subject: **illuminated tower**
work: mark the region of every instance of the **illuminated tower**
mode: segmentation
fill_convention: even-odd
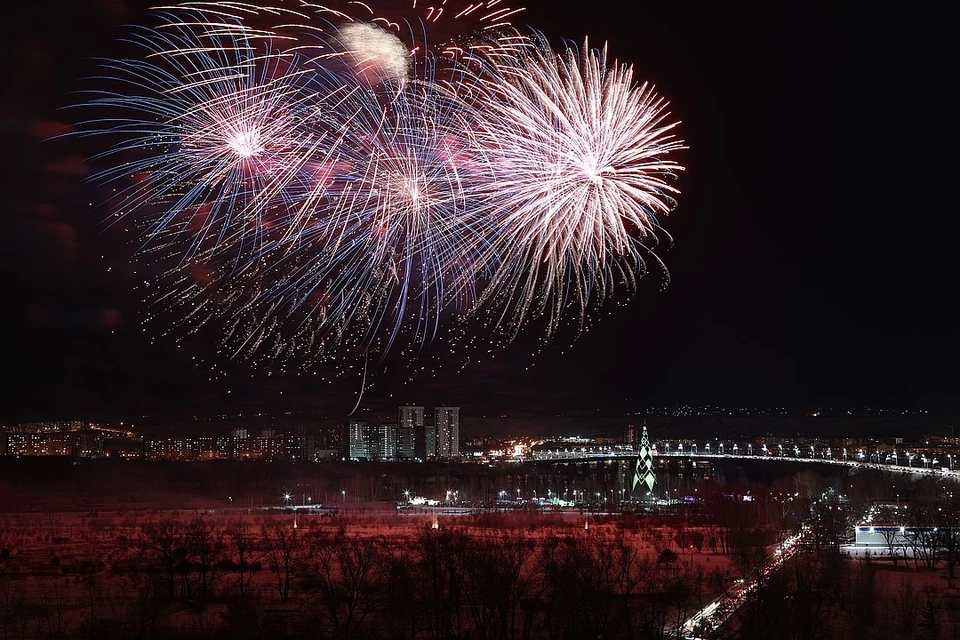
[[[437,456],[438,448],[437,431],[435,425],[431,425],[425,424],[423,428],[425,447],[424,453],[425,459],[432,459]]]
[[[424,406],[400,406],[398,416],[398,439],[404,442],[412,440],[414,447],[413,457],[423,460],[427,459],[427,453],[426,432],[424,426]]]
[[[370,448],[371,458],[381,460],[393,460],[397,458],[397,425],[393,424],[380,424],[371,427],[371,433]]]
[[[437,440],[437,455],[442,458],[459,458],[459,407],[444,406],[435,408],[435,424]]]
[[[631,490],[635,492],[638,486],[642,484],[646,486],[646,490],[648,493],[652,491],[656,481],[653,466],[653,456],[646,427],[644,424],[640,441],[638,455],[634,472]]]
[[[350,421],[348,425],[348,446],[350,459],[370,458],[370,437],[369,426],[366,421]]]

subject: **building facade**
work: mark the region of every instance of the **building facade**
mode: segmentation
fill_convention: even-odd
[[[398,429],[403,430],[411,430],[413,435],[414,453],[412,457],[422,460],[426,460],[428,455],[427,435],[424,423],[424,406],[412,406],[408,405],[399,407],[398,416]]]
[[[459,407],[441,406],[434,409],[434,421],[437,441],[436,446],[437,455],[442,458],[454,458],[459,457]]]
[[[350,421],[348,425],[349,443],[349,453],[348,457],[351,459],[369,459],[371,455],[369,424],[365,421]]]
[[[404,427],[397,425],[396,459],[401,460],[411,460],[416,457],[415,440],[415,433],[413,427]]]
[[[371,458],[381,460],[394,460],[397,456],[396,452],[397,448],[397,425],[393,424],[380,424],[371,427]]]

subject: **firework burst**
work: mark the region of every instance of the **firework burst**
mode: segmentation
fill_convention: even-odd
[[[303,254],[318,257],[292,271],[285,267],[275,290],[295,308],[310,306],[324,317],[337,318],[336,327],[343,327],[362,317],[367,334],[360,342],[367,346],[384,335],[386,350],[402,332],[419,345],[430,341],[436,334],[440,319],[446,313],[463,313],[474,302],[476,258],[483,252],[487,236],[486,195],[476,188],[478,176],[490,172],[483,156],[465,148],[461,134],[477,115],[453,93],[439,85],[411,81],[385,106],[368,97],[350,103],[342,117],[347,134],[340,145],[338,163],[348,167],[349,184],[338,191],[336,201],[295,234]]]
[[[98,160],[114,164],[96,177],[123,184],[115,204],[118,218],[134,220],[144,238],[139,254],[157,275],[145,283],[152,318],[173,335],[210,332],[226,356],[264,364],[278,360],[311,363],[345,353],[416,353],[450,326],[474,325],[482,315],[509,341],[528,322],[545,316],[548,336],[568,317],[582,325],[588,310],[622,291],[632,294],[661,232],[657,218],[673,208],[673,177],[682,169],[671,157],[683,144],[673,136],[666,103],[647,84],[636,85],[631,66],[608,63],[606,49],[552,51],[543,36],[505,29],[515,10],[496,0],[455,6],[443,0],[382,13],[362,2],[283,5],[271,7],[231,2],[192,3],[162,8],[156,29],[137,30],[130,39],[141,55],[106,63],[98,91],[83,105],[99,113],[80,130],[120,140]]]
[[[475,147],[484,151],[496,175],[484,185],[495,195],[490,213],[497,232],[490,241],[493,277],[484,294],[484,302],[495,309],[499,324],[514,333],[529,316],[547,316],[549,334],[570,314],[583,320],[588,309],[620,289],[632,292],[657,242],[658,216],[672,210],[677,189],[671,183],[681,166],[667,157],[684,147],[671,132],[677,123],[670,121],[666,103],[648,84],[635,85],[632,67],[615,63],[608,66],[606,49],[569,49],[557,55],[541,37],[531,39],[528,47],[493,50],[476,61],[482,70],[478,78],[483,90],[484,117],[470,133]]]
[[[152,241],[171,233],[182,234],[182,254],[188,256],[202,251],[208,244],[229,244],[230,238],[259,242],[272,217],[285,208],[285,192],[301,177],[307,160],[321,153],[328,135],[316,127],[305,127],[306,121],[316,119],[317,88],[291,56],[274,50],[272,44],[235,23],[163,14],[159,28],[137,31],[130,40],[145,53],[143,57],[107,62],[104,80],[115,88],[96,92],[83,106],[113,114],[83,124],[81,129],[118,138],[122,141],[95,161],[113,160],[117,164],[95,176],[99,180],[128,182],[115,200],[116,215],[148,219],[145,236]]]

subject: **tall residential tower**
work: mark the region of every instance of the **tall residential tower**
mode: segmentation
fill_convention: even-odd
[[[424,427],[424,406],[400,406],[398,414],[398,441],[402,443],[413,442],[413,451],[411,457],[423,460],[427,459],[426,435]],[[400,457],[407,457],[409,453],[401,444],[402,451],[398,453]]]
[[[459,457],[459,407],[442,406],[435,408],[435,425],[437,445],[437,455],[442,458],[454,458]]]

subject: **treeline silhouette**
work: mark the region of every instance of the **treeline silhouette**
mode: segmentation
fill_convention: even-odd
[[[684,561],[683,555],[658,542],[659,552],[647,555],[622,528],[597,523],[593,529],[506,531],[498,529],[423,528],[401,539],[367,530],[367,535],[349,534],[344,527],[294,525],[291,517],[265,519],[257,525],[241,521],[222,523],[211,517],[165,517],[144,523],[138,535],[118,541],[129,553],[118,552],[108,566],[98,558],[55,568],[66,577],[36,591],[29,589],[30,575],[0,576],[0,638],[134,637],[317,638],[663,638],[667,630],[724,584],[726,576],[721,568],[709,573],[702,563]]]

